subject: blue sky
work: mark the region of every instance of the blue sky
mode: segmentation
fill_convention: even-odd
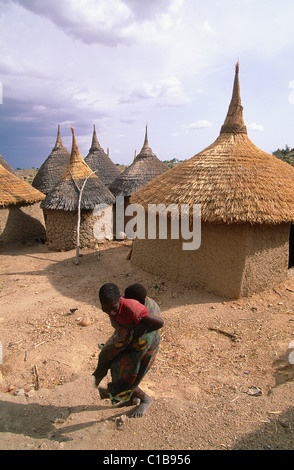
[[[13,168],[40,167],[53,148],[59,123],[63,141],[67,148],[71,149],[71,136],[70,125],[74,127],[78,145],[83,156],[87,155],[91,142],[93,127],[95,123],[99,142],[115,163],[131,164],[135,151],[140,151],[143,144],[146,122],[148,126],[149,144],[160,160],[176,158],[181,160],[191,157],[212,143],[217,137],[226,115],[232,92],[235,64],[239,59],[241,94],[248,134],[253,143],[269,153],[286,145],[294,148],[294,35],[293,31],[294,11],[293,0],[108,0],[0,0],[0,153]]]

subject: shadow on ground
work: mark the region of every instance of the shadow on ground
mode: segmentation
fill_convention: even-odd
[[[109,417],[95,420],[87,421],[71,425],[66,425],[66,421],[72,414],[93,411],[103,411],[107,409],[113,409],[113,406],[84,405],[72,406],[64,406],[44,405],[36,403],[21,404],[8,401],[0,400],[0,433],[8,433],[17,434],[30,437],[36,439],[48,439],[60,442],[73,439],[66,434],[91,427],[93,425],[107,421],[113,421],[127,412],[119,410]],[[59,428],[58,425],[64,425]]]
[[[264,423],[257,431],[247,435],[237,442],[237,444],[231,450],[294,450],[293,432],[294,426],[294,408],[290,408],[277,416],[273,414],[268,423]]]
[[[147,289],[148,295],[156,300],[162,299],[168,308],[168,298],[172,296],[173,306],[182,305],[185,296],[184,304],[223,302],[221,298],[206,292],[174,284],[162,278],[143,271],[134,265],[127,259],[130,251],[130,244],[118,243],[113,243],[98,251],[87,252],[81,253],[79,265],[75,264],[76,254],[74,250],[62,254],[62,261],[57,260],[56,253],[49,251],[47,247],[42,245],[26,246],[1,250],[3,254],[15,256],[20,255],[26,258],[49,261],[48,267],[38,269],[34,271],[29,270],[9,273],[13,276],[46,276],[51,285],[62,295],[78,301],[97,306],[99,286],[107,282],[113,282],[118,285],[122,293],[127,286],[133,283],[143,283]],[[107,273],[117,273],[110,277]]]

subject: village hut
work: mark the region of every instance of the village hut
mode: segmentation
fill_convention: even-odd
[[[169,219],[169,236],[165,239],[144,239],[136,238],[133,243],[132,262],[145,270],[183,284],[204,289],[228,298],[237,298],[250,295],[276,285],[288,278],[289,254],[294,247],[289,247],[289,236],[291,224],[294,220],[294,169],[290,165],[263,151],[253,144],[249,138],[243,118],[243,109],[241,104],[239,80],[239,65],[237,63],[232,97],[227,115],[218,137],[211,145],[193,157],[181,163],[145,186],[131,197],[131,202],[141,204],[147,212],[148,204],[176,204],[178,208],[182,204],[201,204],[201,244],[199,249],[183,249],[183,236],[173,239],[170,234],[172,219]]]
[[[148,140],[147,126],[146,124],[145,138],[143,146],[139,154],[136,155],[131,165],[126,168],[113,182],[109,187],[112,193],[116,196],[123,196],[128,198],[133,193],[147,184],[147,183],[168,170],[168,167],[161,161],[157,157],[153,152],[149,145]]]
[[[125,169],[111,184],[109,187],[110,191],[116,196],[124,197],[122,210],[124,215],[125,213],[130,201],[130,195],[144,186],[150,181],[167,171],[168,167],[161,161],[158,158],[153,152],[149,145],[147,125],[146,126],[145,137],[143,147],[138,155],[135,154],[132,164]],[[115,222],[118,222],[115,226],[115,232],[121,232],[117,225],[124,231],[127,224],[131,217],[127,215],[125,216],[117,216],[119,209],[118,203],[115,206]]]
[[[11,173],[17,176],[16,173],[16,172],[3,157],[4,156],[0,155],[0,164]]]
[[[80,213],[81,215],[79,245],[81,248],[94,246],[98,243],[112,236],[112,205],[114,201],[114,196],[84,161],[77,145],[73,129],[72,130],[72,146],[71,155],[66,169],[62,177],[62,179],[46,197],[42,202],[41,206],[44,211],[46,226],[46,238],[49,249],[64,251],[72,249],[76,246],[77,238],[77,226],[79,203],[80,199]]]
[[[58,125],[58,130],[57,135],[56,142],[51,152],[47,158],[43,163],[37,173],[32,183],[32,186],[40,191],[45,195],[49,193],[61,179],[67,167],[70,156],[69,152],[63,144],[60,132],[60,125]]]
[[[95,124],[94,127],[92,140],[92,144],[88,154],[85,158],[85,161],[92,170],[95,171],[98,177],[107,187],[119,176],[121,172],[109,157],[109,153],[105,153],[98,140],[95,128]]]
[[[20,242],[26,242],[30,243],[38,239],[38,241],[45,240],[45,227],[43,213],[40,207],[40,203],[45,196],[26,182],[16,176],[0,164],[0,245],[5,245]]]

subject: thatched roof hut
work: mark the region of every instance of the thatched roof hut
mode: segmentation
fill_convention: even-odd
[[[40,192],[21,179],[14,175],[0,164],[0,244],[4,244],[16,242],[36,237],[45,237],[45,231],[42,211],[40,208],[40,202],[44,199],[45,195]]]
[[[143,146],[139,154],[134,159],[131,165],[126,168],[111,184],[109,188],[115,196],[122,196],[129,197],[134,192],[146,185],[147,183],[168,170],[167,166],[157,158],[151,149],[148,142],[147,127],[146,125],[145,139]]]
[[[12,205],[23,204],[21,205],[29,204],[33,204],[41,201],[44,199],[45,195],[24,181],[13,174],[5,168],[0,164],[0,207],[6,207]]]
[[[50,248],[60,250],[66,250],[74,248],[76,240],[76,231],[78,206],[80,191],[86,179],[87,181],[82,192],[81,203],[80,208],[82,212],[81,231],[81,247],[85,246],[89,246],[97,241],[93,234],[93,227],[98,218],[94,213],[97,207],[102,205],[111,207],[114,201],[114,197],[108,189],[92,171],[83,159],[78,148],[73,129],[72,130],[72,148],[69,162],[60,182],[54,188],[45,198],[42,202],[41,206],[44,210],[46,225],[47,241]]]
[[[92,170],[95,171],[99,179],[107,186],[108,186],[120,175],[120,171],[110,158],[108,154],[105,153],[98,140],[95,128],[95,124],[94,127],[92,139],[92,144],[88,154],[85,158],[85,161]]]
[[[234,223],[278,223],[294,221],[294,170],[290,165],[263,151],[254,145],[249,138],[243,118],[243,108],[241,104],[239,78],[239,65],[237,64],[232,98],[225,121],[218,137],[211,145],[193,157],[179,164],[160,177],[137,192],[130,200],[148,207],[147,203],[201,204],[202,221],[208,222],[229,224]]]
[[[241,104],[239,78],[239,65],[237,63],[232,97],[226,118],[217,139],[208,147],[193,157],[181,163],[145,186],[131,197],[131,202],[143,205],[147,211],[148,204],[201,204],[202,233],[201,234],[201,248],[188,254],[179,248],[179,253],[175,253],[176,248],[168,244],[169,252],[162,250],[161,261],[157,258],[160,240],[135,240],[132,260],[142,266],[143,246],[145,250],[145,267],[149,263],[149,269],[169,275],[178,281],[197,286],[201,286],[225,296],[239,297],[275,284],[285,279],[287,273],[289,250],[289,228],[294,219],[294,168],[255,146],[248,137],[243,117],[243,108]],[[174,267],[170,273],[169,263]],[[149,256],[154,259],[149,261]]]
[[[51,152],[38,171],[31,185],[45,194],[48,194],[61,179],[68,164],[70,154],[66,148],[63,144],[62,139],[60,133],[60,125],[58,125],[58,130],[57,135],[56,142]]]
[[[6,162],[2,155],[0,155],[0,164],[11,173],[15,175],[16,175],[16,171],[9,165],[7,161]]]

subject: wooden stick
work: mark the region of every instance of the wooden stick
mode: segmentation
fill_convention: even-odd
[[[79,265],[79,258],[80,238],[80,230],[81,210],[81,201],[82,195],[85,185],[89,178],[91,176],[97,172],[99,170],[95,170],[86,177],[83,183],[81,188],[79,188],[79,187],[74,179],[72,174],[70,170],[70,173],[73,181],[75,185],[79,192],[78,205],[78,209],[77,213],[78,217],[77,221],[77,225],[76,246],[76,255],[75,264]]]
[[[228,337],[233,341],[237,341],[238,339],[237,335],[229,333],[223,330],[217,328],[209,327],[208,329],[224,335]]]
[[[35,390],[37,391],[39,388],[39,377],[37,367],[36,365],[33,365],[33,372],[35,379]]]

